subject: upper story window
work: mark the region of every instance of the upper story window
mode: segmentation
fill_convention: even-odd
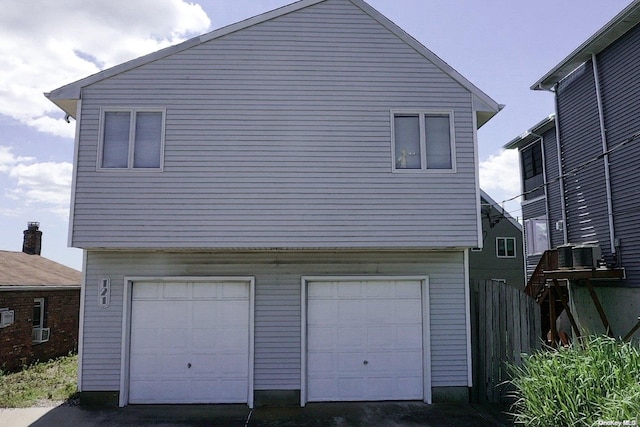
[[[496,254],[498,258],[516,258],[516,239],[512,237],[496,237]]]
[[[157,170],[162,169],[164,141],[164,109],[104,109],[102,113],[101,142],[99,153],[99,169],[136,169]]]
[[[452,113],[412,112],[392,112],[392,121],[393,151],[394,155],[393,170],[455,170],[455,164]]]
[[[524,196],[524,200],[530,200],[544,195],[543,161],[542,150],[540,139],[521,151],[521,165]]]

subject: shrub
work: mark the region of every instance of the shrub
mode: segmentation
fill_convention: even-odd
[[[640,346],[605,337],[588,337],[583,340],[582,345],[575,343],[567,349],[563,348],[557,351],[541,350],[532,355],[523,357],[522,366],[511,366],[512,378],[511,382],[515,387],[516,400],[512,408],[516,424],[523,424],[529,426],[587,426],[610,425],[637,425],[640,421]]]

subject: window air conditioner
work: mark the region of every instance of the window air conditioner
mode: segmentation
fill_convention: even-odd
[[[46,342],[49,340],[50,334],[50,328],[34,328],[33,330],[32,339],[33,343],[41,343]]]
[[[558,262],[558,269],[573,269],[573,250],[574,246],[570,244],[566,244],[568,245],[557,246]]]
[[[600,246],[596,245],[578,245],[572,248],[572,253],[573,267],[576,269],[593,269],[598,267],[598,262],[602,256],[601,250]]]
[[[6,327],[14,323],[14,317],[15,319],[14,310],[5,310],[0,312],[0,327]]]

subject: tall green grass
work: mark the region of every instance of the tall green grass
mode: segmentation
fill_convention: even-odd
[[[588,337],[583,340],[582,345],[576,343],[570,347],[556,351],[542,350],[532,355],[524,357],[522,367],[511,366],[512,382],[516,389],[515,394],[516,400],[513,409],[516,424],[531,426],[586,426],[609,425],[640,425],[640,347],[636,344],[626,343],[606,337]]]

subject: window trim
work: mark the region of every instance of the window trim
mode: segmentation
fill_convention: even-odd
[[[114,172],[123,171],[148,173],[149,172],[162,172],[164,168],[165,134],[166,130],[166,108],[160,107],[102,107],[100,110],[100,119],[98,141],[98,146],[96,171],[107,171]],[[150,168],[134,167],[135,137],[136,128],[135,127],[137,113],[161,113],[160,148],[159,168]],[[104,136],[105,116],[107,112],[128,112],[130,116],[129,139],[127,167],[103,167]]]
[[[497,258],[506,259],[510,259],[517,258],[517,253],[516,238],[514,237],[496,237],[496,256]],[[505,242],[504,246],[505,250],[505,255],[500,255],[499,250],[499,240],[504,240]],[[508,246],[506,242],[510,240],[513,241],[513,255],[509,255]]]
[[[545,251],[550,249],[550,231],[548,223],[548,219],[546,215],[542,215],[524,220],[524,234],[526,255],[530,256],[543,254]],[[536,240],[530,238],[535,236],[529,236],[528,230],[533,230],[537,221],[544,223],[546,230],[546,244],[546,248],[541,251],[530,251],[530,249],[535,249],[538,247],[533,242]],[[534,223],[533,228],[530,224]]]
[[[34,298],[33,303],[33,308],[35,308],[37,302],[38,303],[40,304],[40,317],[38,325],[33,325],[33,328],[43,328],[45,327],[44,323],[45,305],[45,299],[44,297],[40,297],[38,298]],[[32,325],[34,320],[36,319],[32,319]]]
[[[393,173],[427,173],[431,174],[438,173],[447,173],[445,174],[455,173],[457,169],[456,161],[454,111],[452,110],[436,110],[414,109],[393,109],[390,111],[391,147],[391,164]],[[418,115],[420,130],[420,135],[421,167],[410,169],[396,167],[395,126],[395,115]],[[441,115],[446,115],[449,119],[450,147],[451,159],[451,168],[444,169],[432,168],[427,168],[426,137],[424,118],[430,116],[438,116]]]

